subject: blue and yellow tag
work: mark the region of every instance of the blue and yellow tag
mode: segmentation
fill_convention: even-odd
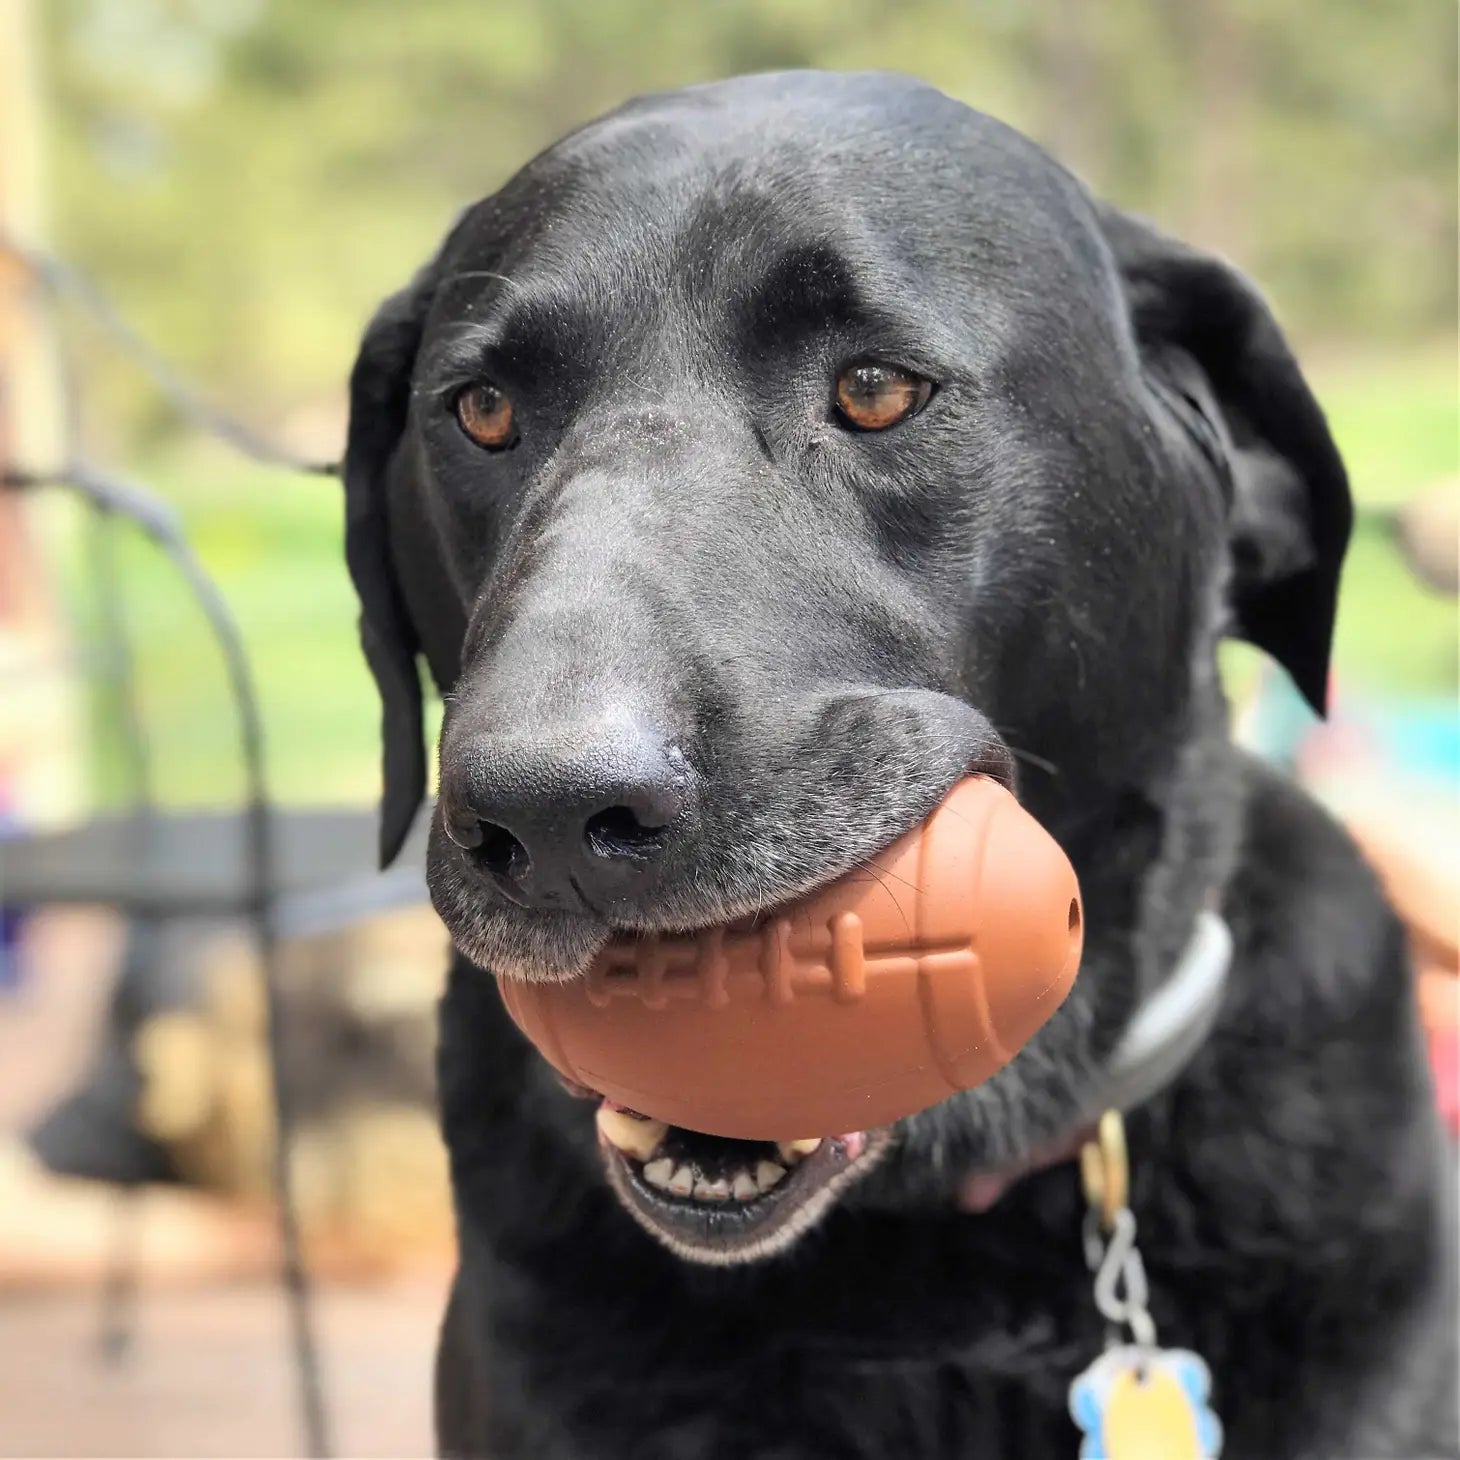
[[[1206,1364],[1193,1352],[1124,1345],[1110,1349],[1087,1368],[1071,1385],[1069,1400],[1070,1413],[1084,1436],[1078,1460],[1219,1460],[1222,1444],[1222,1426],[1210,1406],[1211,1380]]]

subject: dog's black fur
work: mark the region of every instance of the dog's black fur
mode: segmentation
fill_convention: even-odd
[[[1326,425],[1262,300],[1234,271],[1101,204],[1029,142],[924,86],[897,77],[800,74],[740,80],[637,102],[559,143],[459,221],[439,255],[370,325],[353,379],[347,472],[349,557],[385,711],[384,853],[396,848],[425,790],[418,651],[446,697],[441,799],[486,746],[549,726],[568,744],[618,704],[668,727],[695,776],[695,809],[652,890],[598,912],[532,913],[507,903],[435,825],[430,882],[459,950],[442,1009],[440,1083],[462,1246],[438,1364],[438,1438],[450,1454],[551,1457],[1055,1456],[1075,1453],[1065,1389],[1103,1342],[1080,1247],[1081,1197],[1068,1164],[1028,1177],[983,1216],[955,1210],[957,1183],[1068,1132],[1132,1009],[1174,966],[1203,901],[1218,896],[1238,949],[1218,1030],[1176,1083],[1129,1117],[1136,1211],[1161,1338],[1208,1359],[1232,1457],[1425,1456],[1454,1453],[1454,1321],[1443,1159],[1400,928],[1345,835],[1309,799],[1229,746],[1214,653],[1225,631],[1264,645],[1320,705],[1350,500]],[[708,924],[827,880],[920,819],[966,768],[998,769],[1014,754],[1022,796],[1075,861],[1088,913],[1086,964],[1065,1007],[998,1078],[895,1128],[892,1153],[784,1257],[721,1270],[684,1263],[639,1230],[604,1180],[591,1122],[507,1021],[487,971],[539,978],[580,969],[611,928]],[[864,356],[911,367],[938,385],[925,412],[882,434],[849,433],[829,410],[836,371]],[[456,427],[453,393],[482,375],[511,394],[521,441],[488,455]]]

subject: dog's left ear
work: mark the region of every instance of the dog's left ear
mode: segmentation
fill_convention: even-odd
[[[1324,713],[1340,570],[1353,520],[1346,473],[1321,411],[1266,304],[1252,285],[1232,267],[1170,239],[1140,220],[1104,205],[1100,219],[1121,273],[1136,339],[1153,375],[1178,392],[1184,407],[1199,415],[1213,453],[1231,478],[1229,534],[1232,565],[1232,628],[1279,660],[1316,712]]]
[[[348,432],[343,474],[346,494],[346,560],[361,604],[360,635],[366,658],[376,682],[382,703],[383,783],[379,845],[380,865],[388,867],[400,850],[427,788],[422,696],[417,658],[421,646],[398,580],[391,547],[387,503],[387,476],[405,431],[412,374],[430,296],[430,270],[381,305],[366,330],[350,379]]]

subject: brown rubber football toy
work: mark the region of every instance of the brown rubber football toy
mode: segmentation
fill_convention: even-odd
[[[984,1081],[1005,1065],[1059,1007],[1075,979],[1083,944],[1078,881],[1062,850],[1007,790],[989,779],[960,781],[929,819],[853,873],[782,909],[693,935],[624,937],[607,944],[584,979],[555,983],[498,980],[507,1010],[544,1056],[565,1077],[643,1115],[706,1134],[751,1140],[831,1136],[888,1124]]]

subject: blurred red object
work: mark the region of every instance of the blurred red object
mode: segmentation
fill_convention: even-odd
[[[1449,846],[1426,849],[1399,835],[1395,827],[1351,813],[1346,823],[1381,880],[1390,899],[1405,924],[1416,975],[1419,1007],[1431,1056],[1440,1110],[1451,1132],[1460,1136],[1460,990],[1460,872]]]
[[[1452,1135],[1460,1136],[1460,1038],[1453,1027],[1447,1031],[1429,1034],[1430,1055],[1436,1083],[1437,1098],[1442,1118]]]

